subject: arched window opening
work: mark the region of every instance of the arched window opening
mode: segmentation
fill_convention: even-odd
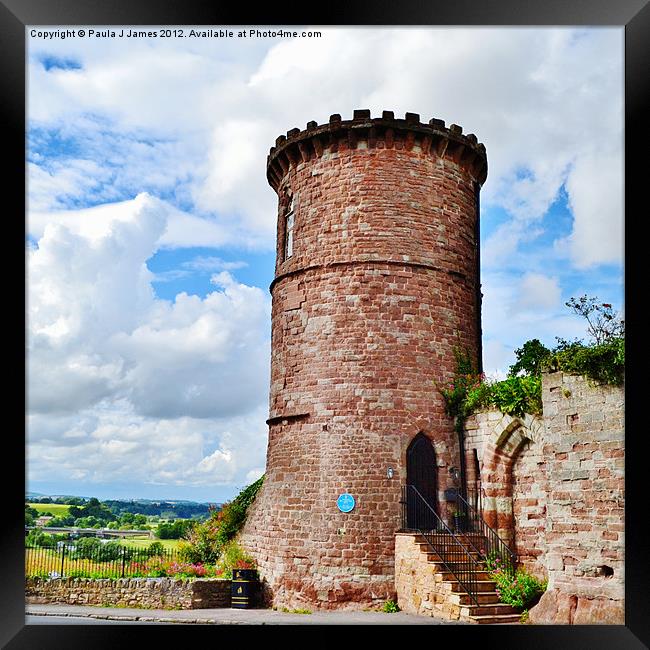
[[[285,216],[285,236],[284,259],[287,260],[293,255],[293,249],[294,227],[295,222],[294,205],[294,198],[291,197],[288,210]]]

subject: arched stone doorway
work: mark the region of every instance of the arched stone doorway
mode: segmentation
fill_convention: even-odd
[[[419,493],[434,511],[439,514],[437,491],[437,469],[435,451],[431,441],[422,433],[418,433],[409,445],[406,452],[407,484],[414,486]],[[407,523],[409,528],[424,527],[431,529],[436,527],[436,517],[431,513],[427,511],[427,507],[415,500],[407,513]]]

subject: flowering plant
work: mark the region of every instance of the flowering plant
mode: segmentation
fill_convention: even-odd
[[[491,578],[496,584],[496,591],[501,602],[508,604],[522,611],[531,607],[537,602],[546,589],[548,580],[540,580],[520,568],[513,574],[503,569],[503,561],[494,553],[485,558],[485,564]]]
[[[224,571],[218,571],[216,567],[199,563],[182,562],[163,560],[157,556],[140,563],[132,563],[130,567],[130,574],[145,577],[217,577]]]

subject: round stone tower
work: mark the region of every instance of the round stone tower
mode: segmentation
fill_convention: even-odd
[[[454,468],[462,468],[458,439],[437,386],[453,379],[456,363],[454,348],[465,350],[480,368],[481,349],[479,259],[479,191],[487,175],[486,150],[474,135],[462,135],[462,128],[433,118],[427,125],[413,112],[398,120],[391,111],[372,119],[369,110],[355,110],[352,121],[333,114],[327,124],[308,123],[306,130],[293,129],[278,138],[268,157],[267,178],[278,195],[277,260],[272,288],[272,348],[268,452],[265,484],[250,511],[241,542],[256,557],[267,594],[276,605],[296,607],[307,604],[312,608],[361,607],[394,598],[394,534],[401,528],[400,489],[407,482],[428,481],[432,506],[446,519],[445,490],[458,485]],[[342,493],[352,495],[353,501],[341,509],[337,500]]]

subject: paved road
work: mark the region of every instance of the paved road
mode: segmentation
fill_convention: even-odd
[[[134,623],[217,624],[233,624],[237,625],[258,624],[287,624],[291,625],[316,624],[326,624],[341,625],[352,624],[393,625],[397,624],[422,625],[458,624],[436,618],[412,615],[402,612],[390,614],[379,612],[347,611],[325,612],[317,612],[310,614],[293,614],[264,609],[239,610],[235,609],[168,610],[133,609],[109,607],[83,606],[50,604],[44,605],[29,604],[26,609],[26,623],[30,625],[57,624],[130,624]]]
[[[141,625],[150,624],[148,625],[165,624],[155,621],[120,620],[122,621],[114,620],[100,619],[87,617],[39,615],[27,615],[25,621],[27,625],[78,625],[101,624],[130,624]]]

